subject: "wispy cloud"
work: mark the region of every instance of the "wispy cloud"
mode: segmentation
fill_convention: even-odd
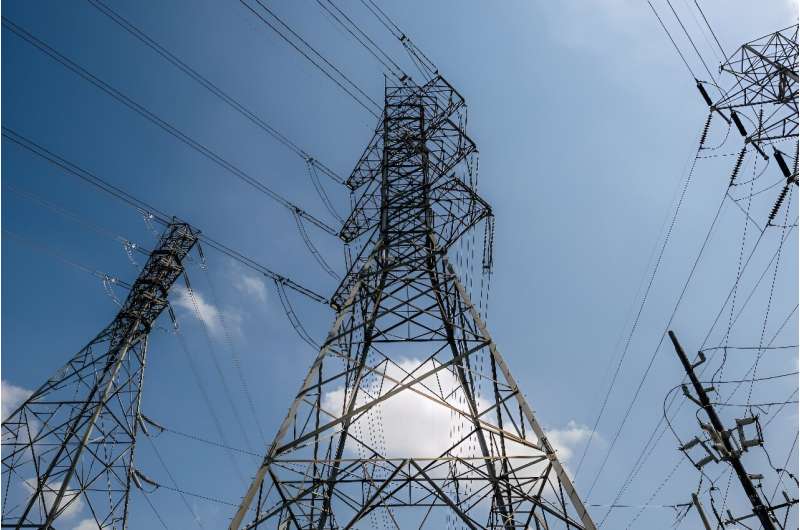
[[[233,277],[233,286],[240,292],[245,295],[253,298],[262,303],[267,302],[267,288],[265,283],[261,278],[244,272],[240,272]]]
[[[571,419],[567,424],[565,428],[561,429],[556,428],[546,429],[546,436],[556,450],[560,461],[565,462],[570,461],[576,448],[587,441],[593,431],[587,426],[579,424]],[[599,439],[599,435],[595,432],[594,439]]]
[[[174,296],[173,302],[175,306],[191,313],[202,321],[212,336],[219,337],[224,333],[223,323],[222,318],[231,334],[239,334],[241,330],[241,315],[232,311],[227,311],[224,313],[215,305],[208,302],[201,294],[196,291],[191,292],[186,288],[182,286],[176,286],[173,288]]]
[[[0,405],[2,419],[4,420],[34,392],[28,389],[11,384],[4,380],[0,381]]]

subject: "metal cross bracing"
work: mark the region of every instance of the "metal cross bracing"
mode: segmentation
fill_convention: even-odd
[[[128,502],[138,426],[139,410],[149,334],[155,321],[168,305],[167,295],[174,282],[184,272],[182,261],[197,242],[199,234],[187,224],[175,220],[165,228],[156,249],[150,255],[115,319],[2,422],[2,528],[60,528],[57,519],[80,511],[87,512],[98,529],[122,529],[127,527]]]
[[[735,127],[744,140],[744,144],[733,166],[729,186],[738,186],[740,181],[751,182],[748,178],[740,176],[748,153],[756,152],[765,160],[773,158],[785,182],[776,197],[766,220],[771,226],[786,200],[791,188],[798,185],[797,161],[798,115],[798,24],[791,26],[742,45],[720,66],[720,70],[729,74],[730,87],[722,91],[722,95],[715,103],[702,83],[698,81],[697,86],[711,110],[703,132],[703,141],[707,138],[713,113],[717,113],[731,126]],[[783,142],[789,142],[788,153],[781,149]],[[772,146],[772,154],[765,151]]]
[[[439,75],[423,86],[387,86],[384,113],[373,137],[347,183],[358,196],[340,235],[345,242],[363,245],[331,301],[338,315],[231,523],[229,528],[344,529],[381,526],[389,528],[596,528],[573,485],[447,257],[448,250],[475,224],[492,216],[491,209],[461,177],[467,158],[476,148],[464,130],[466,108],[462,96]]]
[[[742,136],[766,157],[763,149],[773,141],[798,135],[798,24],[789,27],[742,45],[720,66],[720,70],[731,75],[731,85],[712,106],[723,115],[729,114]],[[704,96],[710,104],[710,99]]]

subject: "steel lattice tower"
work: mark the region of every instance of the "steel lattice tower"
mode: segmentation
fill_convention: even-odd
[[[447,257],[448,250],[476,223],[491,216],[490,208],[461,177],[466,159],[476,148],[465,132],[465,103],[456,90],[440,76],[421,86],[387,86],[382,120],[347,183],[359,196],[340,236],[347,242],[363,242],[363,249],[333,297],[336,319],[229,528],[332,529],[384,525],[389,528],[595,528],[573,485]],[[430,439],[437,426],[422,422],[422,409],[442,412],[451,418],[451,434],[439,445]],[[392,410],[410,404],[420,407],[420,421],[398,426]],[[398,447],[384,430],[403,431],[406,441],[422,441],[414,451]]]
[[[728,111],[742,136],[766,157],[763,148],[773,141],[798,135],[798,24],[741,45],[719,68],[732,77],[731,85],[717,102],[713,103],[713,108],[721,112]],[[710,99],[705,95],[707,101],[711,104]]]
[[[187,224],[173,221],[161,236],[157,249],[152,252],[115,319],[2,423],[2,478],[3,482],[2,526],[12,528],[62,528],[55,524],[58,518],[71,510],[87,509],[98,529],[126,529],[129,496],[143,378],[149,333],[156,319],[168,305],[167,297],[170,287],[183,271],[182,261],[197,241],[198,233]]]

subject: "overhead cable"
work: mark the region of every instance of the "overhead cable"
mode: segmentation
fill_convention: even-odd
[[[264,131],[304,160],[310,162],[335,181],[343,184],[345,180],[327,166],[312,156],[298,145],[223,90],[218,86],[165,48],[130,21],[114,10],[101,0],[86,0],[93,6],[132,35],[152,49],[177,68],[186,74]]]
[[[94,186],[126,204],[141,213],[152,215],[154,220],[165,226],[171,222],[171,216],[158,209],[92,173],[48,150],[39,144],[19,134],[11,128],[3,126],[2,131],[3,137],[60,168],[66,172]],[[215,249],[247,267],[276,281],[280,281],[287,287],[317,302],[327,304],[327,299],[323,296],[266,267],[226,245],[201,232],[199,238],[206,246]]]
[[[241,169],[164,120],[120,91],[101,80],[79,65],[72,61],[3,15],[2,20],[3,26],[39,50],[128,107],[221,167],[290,211],[298,211],[302,217],[329,234],[334,236],[338,236],[338,231],[292,203]]]
[[[351,97],[356,102],[376,118],[380,117],[381,106],[367,94],[319,52],[302,38],[260,0],[256,0],[257,4],[275,21],[297,39],[299,43],[293,40],[273,22],[266,18],[264,14],[250,4],[248,0],[239,0],[243,5],[298,52]],[[316,56],[324,62],[328,69],[311,56]],[[330,68],[340,79],[330,72]],[[355,94],[353,90],[359,93],[361,97]],[[352,89],[345,86],[346,82]]]

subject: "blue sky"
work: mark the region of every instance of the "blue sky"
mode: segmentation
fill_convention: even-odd
[[[381,4],[469,102],[469,130],[480,150],[480,191],[496,214],[495,262],[488,322],[494,336],[541,421],[559,441],[562,457],[573,472],[636,314],[680,193],[707,111],[690,78],[645,1],[601,0],[550,2],[413,2]],[[10,33],[2,31],[3,124],[283,274],[326,295],[336,287],[308,253],[287,211]],[[130,282],[137,272],[120,242],[64,218],[23,195],[29,191],[110,232],[150,248],[156,238],[137,213],[5,141],[2,148],[3,296],[2,300],[3,398],[37,386],[114,317],[115,305],[100,281],[52,257],[52,251]],[[272,285],[234,262],[208,251],[208,272],[194,263],[188,268],[208,323],[210,346],[182,293],[173,294],[196,371],[213,402],[211,415],[185,355],[174,335],[160,331],[153,335],[143,401],[144,414],[174,429],[220,440],[213,417],[226,426],[227,443],[260,453],[274,432],[315,353],[291,331]],[[236,2],[126,3],[108,1],[123,16],[342,176],[348,174],[370,137],[375,120]],[[153,112],[319,217],[331,220],[314,191],[301,160],[85,2],[4,3],[4,15]],[[731,156],[699,159],[610,400],[576,482],[580,493],[588,492],[666,324],[727,186]],[[690,351],[697,350],[737,275],[739,256],[753,248],[753,232],[743,238],[745,217],[732,201],[727,201],[672,325]],[[664,395],[682,379],[680,365],[664,343],[588,502],[609,505],[659,418]],[[165,433],[154,439],[181,488],[235,504],[259,459],[226,452]],[[381,97],[384,80],[379,65],[312,3],[274,2],[274,9],[375,99]],[[797,239],[793,230],[787,236],[775,289],[761,283],[730,335],[731,344],[757,345],[768,303],[767,332],[776,330],[797,303]],[[779,0],[763,3],[709,1],[701,3],[725,49],[796,22],[797,5]],[[681,458],[668,432],[619,503],[637,505],[685,503],[697,484],[697,473],[685,462],[659,487]],[[796,405],[789,405],[770,426],[770,451],[784,459],[796,431]],[[175,493],[162,489],[150,496],[170,528],[191,528],[192,516]],[[327,308],[294,296],[295,307],[314,337],[323,337],[334,315]],[[359,4],[340,2],[405,66],[404,51]],[[781,229],[769,229],[742,283],[748,293],[777,247]],[[205,528],[221,527],[232,514],[229,506],[188,498]],[[765,375],[797,370],[797,349],[770,351],[758,371]],[[708,35],[701,34],[692,1],[674,2],[707,58],[716,65]],[[136,466],[146,475],[170,483],[147,440],[141,440]],[[310,227],[314,243],[339,272],[343,267],[341,243]],[[645,508],[633,527],[669,528],[675,518],[671,509]],[[134,493],[131,527],[155,528],[157,523],[138,491]],[[250,413],[231,359],[239,355],[259,416]],[[636,507],[613,510],[605,527],[622,528],[636,516]],[[798,382],[793,377],[763,390],[765,398],[784,398]],[[687,409],[674,426],[686,439],[694,435],[696,424]],[[796,312],[774,344],[796,345]],[[732,377],[744,374],[752,358],[743,353],[725,368]],[[329,182],[328,188],[340,212],[348,210],[347,193]],[[773,199],[763,196],[750,207],[762,224]],[[220,364],[242,425],[235,418],[214,363]],[[733,132],[716,154],[737,153],[741,141]],[[715,118],[708,142],[721,143],[727,129]],[[678,37],[680,32],[663,1],[653,3]],[[724,334],[729,307],[709,342],[716,346]],[[679,40],[697,73],[702,71],[686,40]],[[606,508],[592,508],[599,520]],[[685,527],[697,527],[695,513]]]

